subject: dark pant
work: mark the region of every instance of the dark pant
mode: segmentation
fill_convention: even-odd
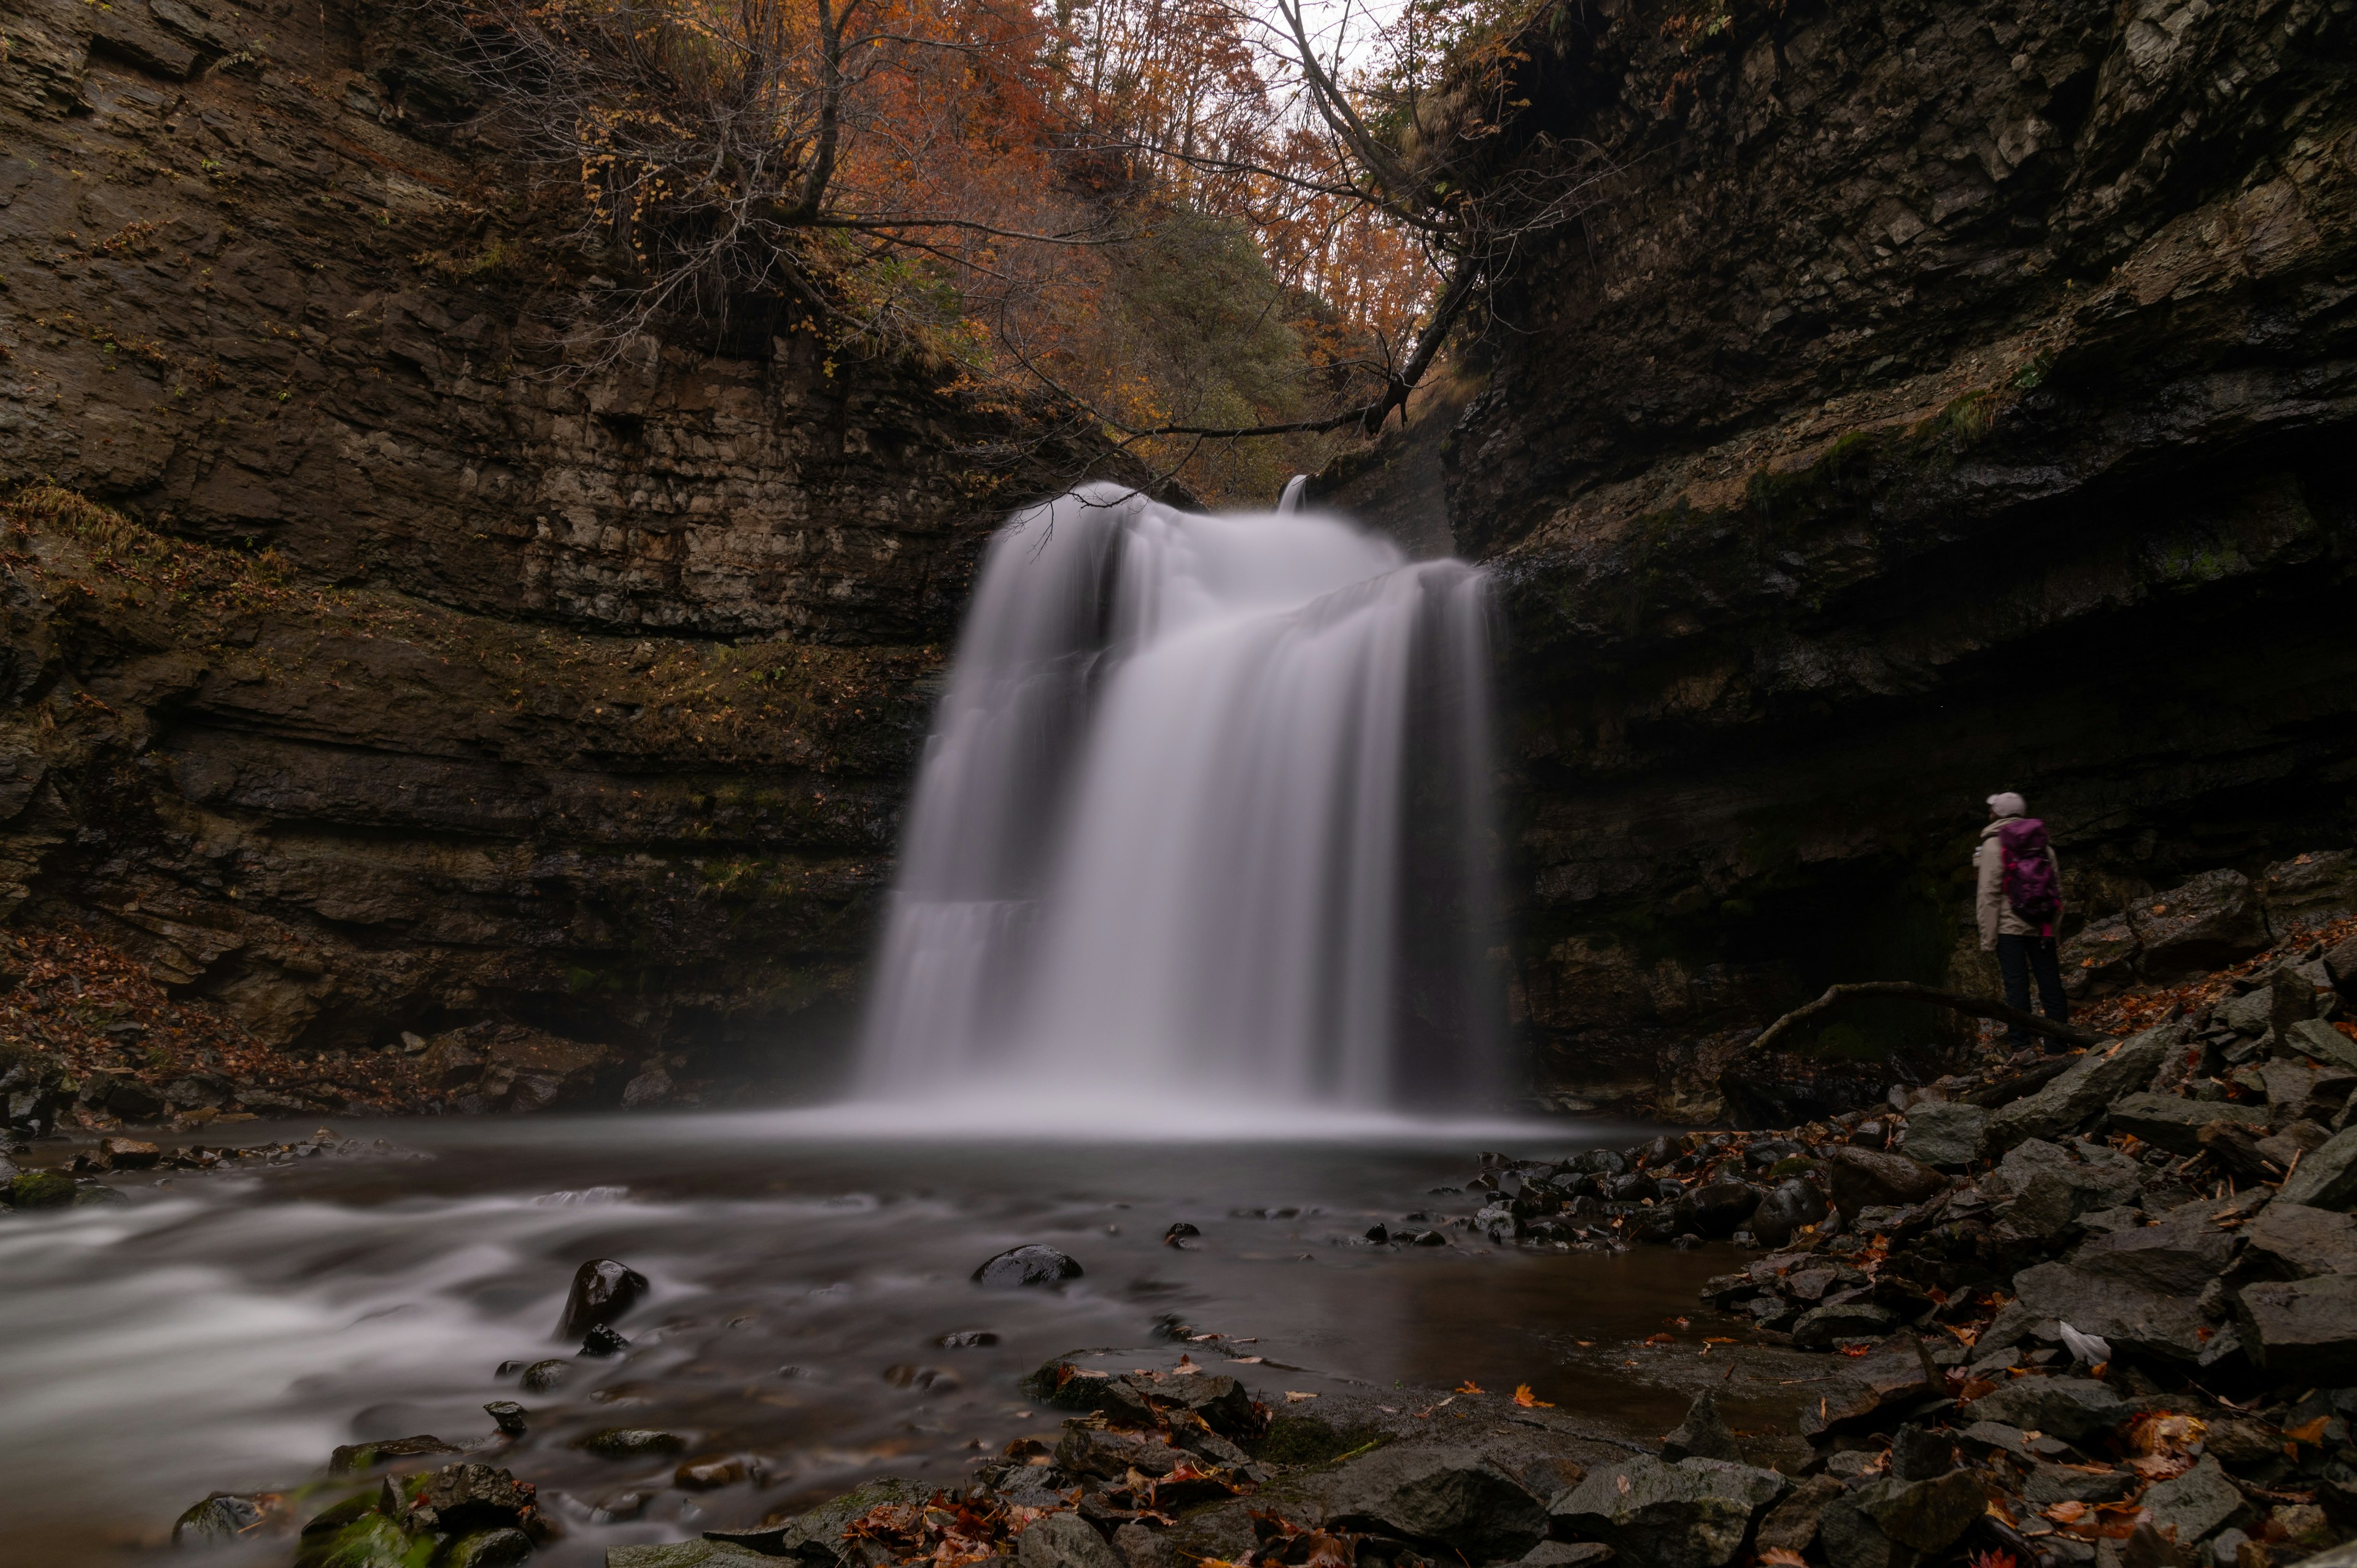
[[[2030,978],[2034,972],[2043,1015],[2058,1023],[2069,1019],[2069,1005],[2063,992],[2057,957],[2057,944],[2054,939],[2022,935],[2000,934],[1996,940],[1996,954],[2002,973],[2006,1001],[2013,1009],[2030,1011]],[[2016,1046],[2029,1044],[2030,1034],[2016,1026],[2008,1026],[2007,1039]],[[2060,1048],[2059,1042],[2047,1041],[2049,1048]]]

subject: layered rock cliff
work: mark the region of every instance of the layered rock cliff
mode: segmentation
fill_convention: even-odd
[[[148,0],[97,7],[38,0],[14,10],[0,46],[0,496],[12,492],[0,662],[0,918],[78,922],[141,956],[178,996],[210,999],[266,1044],[302,1053],[365,1048],[463,1026],[533,1026],[606,1049],[624,1078],[648,1057],[722,1079],[790,1064],[797,1036],[835,1042],[887,870],[895,814],[974,552],[1007,501],[1065,483],[1087,456],[1047,448],[1011,467],[971,456],[1010,432],[913,369],[834,362],[782,318],[715,342],[640,338],[586,355],[570,335],[608,283],[551,236],[537,197],[497,153],[436,128],[463,115],[401,30],[406,11]]]
[[[1458,546],[1498,568],[1510,623],[1520,1004],[1552,1093],[1705,1116],[1718,1109],[1699,1057],[1831,980],[1991,982],[1967,933],[1968,859],[1987,792],[2019,789],[2055,831],[2076,926],[2216,867],[2256,877],[2297,852],[2349,845],[2357,791],[2357,643],[2349,615],[2357,536],[2357,6],[2321,0],[1693,5],[1556,6],[1526,40],[1530,116],[1598,181],[1587,220],[1517,267],[1494,302],[1488,381],[1448,442],[1448,500]],[[1939,1023],[1901,1013],[1858,1026],[1867,1037],[1930,1039]]]

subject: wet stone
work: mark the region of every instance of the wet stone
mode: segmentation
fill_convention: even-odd
[[[2188,1473],[2176,1478],[2155,1484],[2144,1496],[2144,1506],[2151,1511],[2154,1526],[2183,1545],[2190,1545],[2246,1514],[2248,1504],[2214,1456],[2205,1455]]]
[[[560,1339],[573,1339],[588,1333],[592,1328],[614,1324],[643,1298],[651,1286],[644,1276],[612,1259],[593,1259],[581,1264],[573,1278],[556,1335]]]
[[[171,1534],[175,1546],[206,1546],[226,1544],[247,1538],[265,1526],[275,1509],[276,1498],[267,1495],[250,1495],[216,1492],[184,1511],[175,1522]]]
[[[584,1337],[577,1354],[595,1359],[607,1359],[619,1354],[630,1347],[630,1341],[610,1326],[599,1325],[591,1328]]]
[[[999,1343],[999,1336],[995,1332],[985,1330],[965,1330],[943,1334],[935,1339],[936,1346],[944,1348],[971,1348],[993,1347]]]
[[[1598,1568],[1615,1556],[1613,1549],[1600,1542],[1544,1541],[1518,1560],[1523,1568]]]
[[[1966,1101],[1924,1101],[1910,1108],[1900,1152],[1917,1161],[1942,1170],[1958,1170],[1978,1159],[1986,1146],[1989,1112]]]
[[[1015,1288],[1055,1285],[1083,1275],[1082,1267],[1075,1259],[1051,1247],[1029,1243],[1008,1250],[985,1262],[972,1274],[973,1281],[992,1288]]]
[[[576,1446],[601,1457],[615,1459],[678,1453],[686,1447],[685,1439],[678,1434],[655,1429],[628,1428],[607,1428],[591,1434],[580,1440]]]
[[[574,1371],[574,1363],[569,1360],[552,1359],[533,1363],[524,1369],[521,1378],[521,1387],[528,1392],[545,1392],[559,1387]]]
[[[683,1462],[674,1468],[673,1480],[675,1487],[688,1490],[712,1490],[737,1484],[748,1478],[749,1469],[744,1458],[729,1455],[704,1455]]]
[[[2105,1431],[2127,1418],[2131,1408],[2108,1386],[2093,1380],[2060,1377],[2029,1377],[2015,1380],[1962,1408],[1961,1417],[1967,1422],[1990,1422],[2029,1432],[2044,1432],[2074,1443]]]
[[[364,1470],[400,1458],[459,1453],[459,1448],[429,1434],[337,1446],[330,1454],[328,1467],[331,1474],[347,1474]]]
[[[495,1401],[483,1405],[485,1412],[491,1416],[498,1431],[509,1436],[521,1436],[527,1431],[526,1412],[522,1405],[511,1401]]]
[[[435,1555],[435,1568],[511,1568],[531,1555],[533,1544],[528,1534],[513,1527],[475,1531],[452,1540]]]

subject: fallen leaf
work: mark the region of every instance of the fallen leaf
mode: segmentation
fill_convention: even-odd
[[[1262,1364],[1265,1359],[1261,1356],[1251,1356],[1228,1359],[1229,1364],[1255,1365]]]
[[[1517,1384],[1512,1396],[1512,1403],[1523,1408],[1554,1408],[1552,1402],[1546,1402],[1536,1399],[1530,1385],[1526,1384]]]
[[[1617,1491],[1621,1495],[1628,1495],[1631,1489],[1631,1484],[1628,1477],[1624,1474],[1616,1477]]]
[[[1465,1394],[1477,1394],[1484,1391],[1475,1382],[1469,1379],[1455,1389],[1455,1392]]]
[[[1871,1347],[1863,1345],[1842,1347],[1839,1354],[1850,1358],[1858,1358],[1866,1356],[1870,1352]]]
[[[2321,1415],[2302,1425],[2285,1429],[2285,1435],[2295,1442],[2314,1446],[2321,1446],[2329,1418]]]
[[[1299,1402],[1317,1399],[1320,1396],[1315,1391],[1286,1391],[1285,1396],[1287,1402]]]
[[[1706,1337],[1705,1344],[1711,1345],[1729,1344],[1737,1342],[1731,1337]]]
[[[1798,1552],[1783,1548],[1768,1548],[1759,1553],[1758,1562],[1764,1568],[1804,1568],[1805,1560]]]

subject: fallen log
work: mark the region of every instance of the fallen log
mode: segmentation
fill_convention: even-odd
[[[1796,1026],[1826,1014],[1844,1002],[1862,998],[1895,998],[1930,1003],[1969,1015],[1989,1018],[2050,1038],[2083,1046],[2109,1045],[2110,1037],[2010,1007],[2005,1004],[1907,982],[1870,982],[1833,984],[1819,997],[1775,1020],[1744,1049],[1747,1057],[1770,1049]]]

